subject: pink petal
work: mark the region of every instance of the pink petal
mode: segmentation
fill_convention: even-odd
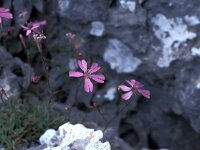
[[[93,84],[89,78],[85,78],[84,84],[84,88],[86,92],[92,92],[93,90]]]
[[[130,85],[131,85],[132,88],[134,86],[132,82],[128,80],[125,81]]]
[[[30,35],[32,31],[31,30],[27,30],[26,35],[26,36]]]
[[[83,59],[84,60],[79,60],[78,63],[79,67],[85,72],[87,71],[87,62]]]
[[[83,73],[75,71],[70,71],[69,73],[69,77],[79,77],[83,76]]]
[[[148,90],[138,89],[138,92],[141,94],[145,97],[149,99],[150,97],[150,91]]]
[[[8,19],[12,19],[13,17],[14,16],[10,13],[6,12],[4,13],[0,13],[0,17],[7,18]]]
[[[40,27],[41,26],[46,25],[47,21],[46,23],[46,20],[43,20],[43,21],[36,22],[32,24],[32,26],[36,26]]]
[[[33,30],[38,28],[41,27],[37,25],[33,25],[31,28],[31,30]]]
[[[105,76],[101,74],[97,75],[93,75],[93,74],[89,76],[91,78],[97,82],[100,83],[104,83],[105,77]]]
[[[9,12],[11,10],[4,8],[0,8],[0,13],[3,12]]]
[[[23,25],[19,25],[25,30],[28,30],[29,28]]]
[[[133,92],[131,91],[127,93],[126,93],[121,96],[122,99],[126,100],[130,99],[130,98],[133,94]]]
[[[132,83],[134,87],[138,88],[143,87],[143,86],[144,85],[139,82],[135,80],[131,80],[131,84]]]
[[[124,92],[132,90],[130,89],[132,88],[124,85],[120,85],[119,87],[118,85],[118,89],[124,91]]]
[[[97,63],[93,63],[88,72],[91,73],[91,74],[96,72],[100,69],[102,68],[100,67],[99,67]]]

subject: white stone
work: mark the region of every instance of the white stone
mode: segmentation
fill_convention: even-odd
[[[42,145],[47,144],[47,146],[51,147],[54,146],[59,143],[59,139],[57,135],[57,132],[53,129],[48,129],[40,138],[39,140]]]
[[[45,132],[41,137],[41,138],[46,139],[39,142],[42,144],[46,144],[47,146],[48,147],[43,150],[68,150],[71,148],[69,147],[73,145],[74,142],[78,141],[76,140],[81,140],[78,142],[84,141],[84,147],[82,147],[83,149],[88,150],[111,150],[111,147],[109,142],[105,142],[103,143],[99,140],[103,138],[103,134],[101,130],[94,131],[94,129],[91,129],[87,128],[81,124],[79,124],[73,125],[68,122],[63,125],[59,127],[58,132],[57,130],[56,135],[54,131],[49,132]],[[55,140],[53,141],[56,141],[56,143],[52,143],[53,140],[48,137],[52,137],[55,139],[59,139],[59,143]]]
[[[131,12],[135,12],[136,6],[136,2],[134,1],[130,1],[120,0],[121,7],[130,11]]]
[[[99,21],[94,21],[91,23],[91,27],[90,34],[95,36],[100,37],[103,35],[104,31],[105,28],[103,23]]]
[[[115,70],[119,73],[129,73],[134,72],[141,63],[141,60],[133,56],[130,49],[123,43],[120,41],[116,39],[110,39],[108,42],[108,46],[106,48],[104,55],[104,60],[110,64],[111,69],[113,69]]]
[[[157,64],[160,67],[169,67],[170,63],[179,57],[175,55],[179,49],[180,44],[181,44],[187,41],[187,40],[191,40],[195,38],[196,37],[196,33],[195,33],[188,31],[188,26],[184,23],[182,18],[174,18],[170,19],[166,18],[167,17],[162,14],[157,14],[152,20],[154,27],[153,29],[156,37],[162,42],[163,46],[163,56],[158,59]]]
[[[116,91],[117,93],[116,87],[112,87],[110,88],[109,88],[104,96],[104,98],[106,98],[111,101],[114,100],[115,96]]]
[[[200,56],[200,48],[193,47],[191,50],[193,56]]]
[[[75,70],[77,67],[77,60],[75,59],[71,59],[73,58],[69,59],[69,69],[71,70]]]
[[[58,5],[61,12],[62,14],[64,12],[69,8],[70,0],[58,0]]]
[[[196,88],[199,89],[200,89],[200,82],[196,84]]]
[[[117,87],[111,87],[111,89],[110,87],[104,96],[104,98],[106,98],[111,101],[114,100],[116,91],[117,91],[116,88]]]
[[[11,84],[13,83],[11,83],[15,78],[13,74],[12,74],[7,70],[6,69],[3,73],[3,76],[0,76],[0,88],[4,88],[2,89],[4,90],[6,95],[3,95],[3,98],[6,99],[17,97],[19,94],[19,92],[17,88],[10,88],[12,87]]]
[[[200,20],[196,17],[198,16],[190,16],[186,15],[184,18],[184,19],[187,23],[188,25],[193,26],[200,24]]]

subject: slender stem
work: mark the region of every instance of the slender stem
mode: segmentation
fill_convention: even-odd
[[[99,107],[98,106],[96,107],[97,111],[98,111],[105,122],[108,123],[108,121],[104,115],[101,111]]]
[[[48,73],[48,66],[46,61],[45,58],[42,53],[42,49],[40,43],[41,42],[36,42],[37,46],[38,49],[40,54],[43,65],[44,65],[45,77],[47,81],[48,88],[48,92],[51,94],[49,99],[48,104],[49,105],[52,101],[53,96],[60,92],[61,91],[54,92],[54,94],[51,90],[51,87],[49,78]]]
[[[46,62],[45,59],[41,53],[41,59],[45,68],[44,69],[45,73],[45,77],[46,77],[49,90],[51,92],[50,82],[48,76],[48,70],[47,69],[48,67]]]
[[[20,33],[19,37],[24,48],[25,50],[27,48],[26,44],[22,35]]]
[[[1,101],[2,101],[5,106],[6,104],[6,102],[5,102],[3,97],[1,95]]]
[[[93,106],[98,112],[106,123],[107,125],[108,121],[105,116],[102,112],[100,108],[95,104],[94,103],[93,98],[94,100],[94,96],[97,94],[95,93],[93,93],[93,94],[90,101],[93,105]]]
[[[81,81],[79,81],[79,82],[76,89],[75,100],[73,105],[71,106],[74,106],[78,104],[78,97],[80,93]]]
[[[52,93],[49,79],[48,74],[48,69],[47,71],[48,66],[46,61],[42,53],[42,49],[40,43],[38,42],[36,42],[38,50],[39,50],[42,62],[44,66],[45,76],[45,77],[47,81],[48,89],[49,93]],[[52,96],[51,95],[48,103],[51,103]]]
[[[108,127],[116,118],[117,116],[118,118],[118,114],[119,114],[127,107],[131,104],[132,100],[129,101],[129,102],[124,105],[124,107],[122,107],[119,111],[119,113],[118,113],[108,122],[103,131],[104,134],[105,131]]]

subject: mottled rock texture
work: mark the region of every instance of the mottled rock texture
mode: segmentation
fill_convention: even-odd
[[[28,16],[30,21],[46,19],[48,23],[44,30],[45,35],[47,36],[46,45],[46,56],[49,64],[53,64],[49,71],[50,81],[52,90],[57,90],[62,89],[64,90],[52,98],[63,104],[63,108],[67,105],[72,106],[77,95],[77,85],[81,89],[78,93],[78,103],[77,107],[73,107],[67,115],[72,122],[81,123],[95,122],[103,128],[107,125],[96,109],[91,109],[90,104],[90,99],[93,98],[100,107],[101,111],[107,118],[107,120],[111,119],[126,102],[122,101],[118,93],[113,91],[114,99],[110,102],[110,96],[106,96],[109,89],[123,83],[125,79],[136,79],[145,84],[146,88],[151,91],[151,99],[147,100],[137,95],[125,110],[114,120],[110,124],[117,134],[134,149],[148,148],[153,149],[165,148],[183,150],[200,150],[200,96],[200,61],[199,57],[200,51],[200,1],[196,0],[115,0],[38,0],[31,1],[23,0],[17,1],[3,0],[4,6],[8,8],[12,6],[16,21],[11,23],[16,28],[2,43],[10,57],[16,58],[19,65],[20,66],[24,60],[25,65],[29,62],[24,59],[24,51],[16,38],[20,28],[17,23],[26,22],[28,19],[22,21],[17,18],[17,12],[24,9],[28,9]],[[106,76],[106,83],[102,86],[95,86],[95,95],[85,93],[81,81],[70,79],[64,74],[74,65],[68,52],[69,46],[65,37],[65,32],[72,32],[78,34],[81,38],[81,50],[86,59],[90,60],[94,60],[104,67],[103,72]],[[18,77],[17,79],[27,93],[31,93],[40,100],[48,99],[46,84],[37,85],[27,89],[28,82],[25,82],[25,77]],[[19,93],[21,89],[12,79],[16,77],[5,64],[0,74],[0,83],[7,78]],[[41,71],[41,62],[37,54],[32,61],[32,66],[36,73]],[[0,37],[6,36],[6,32],[1,30]],[[4,26],[6,30],[6,25],[11,25],[10,21],[5,21]],[[5,52],[0,50],[1,62]],[[7,64],[11,65],[13,61],[6,59]],[[6,70],[11,74],[5,77]]]

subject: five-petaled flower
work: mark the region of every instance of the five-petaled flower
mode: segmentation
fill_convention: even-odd
[[[11,14],[9,9],[4,8],[0,8],[0,25],[2,22],[2,18],[11,19],[13,19],[13,15]]]
[[[87,62],[83,59],[84,60],[79,60],[78,63],[79,66],[83,72],[82,74],[82,72],[74,71],[70,71],[69,73],[69,77],[84,77],[84,88],[86,92],[92,92],[93,90],[93,84],[90,79],[92,79],[97,82],[100,83],[104,83],[105,77],[103,74],[92,74],[94,73],[101,69],[101,68],[97,63],[93,63],[90,68],[89,70],[87,67]]]
[[[125,100],[127,100],[131,98],[131,96],[137,94],[135,93],[139,93],[141,94],[145,97],[149,99],[150,97],[150,91],[148,90],[141,89],[139,88],[144,87],[142,86],[144,85],[139,82],[135,80],[126,80],[126,81],[130,86],[123,85],[119,85],[118,88],[118,90],[120,90],[124,92],[128,92],[123,94],[122,94],[121,98]]]
[[[39,33],[38,28],[44,25],[46,25],[46,20],[44,20],[42,21],[33,23],[29,23],[27,26],[21,25],[21,26],[26,32],[26,36],[30,35],[31,33],[35,33],[39,34],[40,32]]]

